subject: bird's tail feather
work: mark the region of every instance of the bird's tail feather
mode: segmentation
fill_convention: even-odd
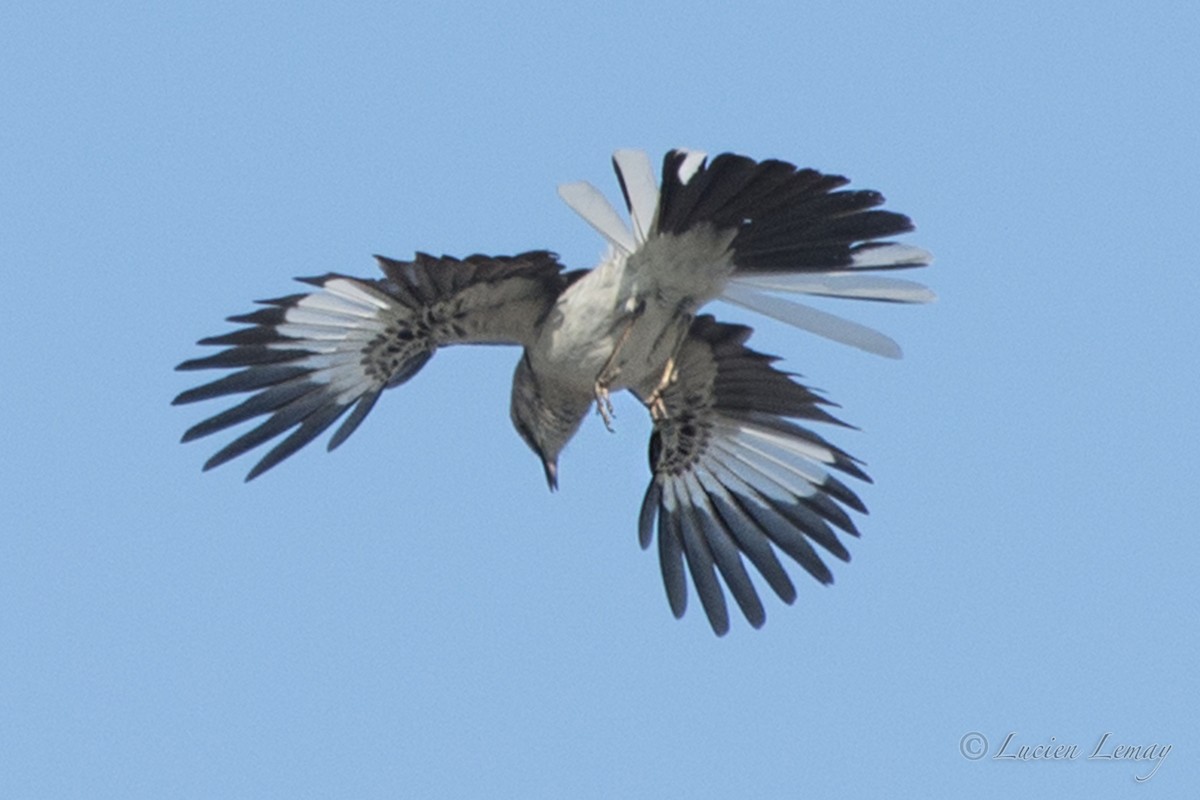
[[[900,348],[892,339],[872,329],[812,307],[779,297],[777,293],[922,304],[936,298],[923,284],[872,273],[928,265],[933,257],[921,248],[885,239],[914,229],[909,217],[877,208],[885,201],[877,191],[843,189],[848,179],[777,161],[757,161],[726,153],[709,161],[689,151],[674,150],[665,156],[655,229],[661,233],[680,233],[702,224],[738,231],[731,243],[735,270],[721,298],[829,339],[888,357],[900,357]]]
[[[657,223],[657,232],[678,234],[705,223],[738,231],[733,243],[736,268],[742,272],[795,272],[858,268],[867,265],[875,269],[924,264],[910,250],[891,263],[872,250],[892,243],[879,240],[913,230],[912,221],[903,214],[879,209],[885,198],[873,190],[850,190],[842,188],[849,182],[844,176],[824,174],[813,169],[801,169],[780,160],[755,161],[742,155],[724,154],[697,164],[688,151],[672,150],[664,159]]]

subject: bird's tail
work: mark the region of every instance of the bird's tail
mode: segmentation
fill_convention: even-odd
[[[701,154],[676,150],[665,156],[656,227],[660,233],[678,233],[702,223],[738,230],[732,242],[735,271],[721,298],[841,343],[890,357],[899,357],[900,348],[894,341],[877,331],[812,307],[779,297],[777,293],[909,303],[930,302],[936,295],[922,284],[873,273],[929,265],[932,255],[919,247],[885,240],[914,229],[910,218],[881,208],[885,198],[877,191],[844,189],[848,179],[777,161],[757,161],[726,153],[709,161]]]
[[[804,304],[780,297],[779,293],[910,303],[933,301],[935,295],[921,284],[874,273],[928,265],[932,255],[918,247],[887,240],[914,229],[911,220],[903,214],[880,209],[885,199],[876,191],[843,189],[849,180],[775,160],[760,161],[725,153],[710,160],[699,151],[671,150],[664,158],[660,188],[648,157],[642,151],[620,150],[612,158],[633,225],[631,232],[595,188],[587,184],[570,184],[560,190],[566,200],[616,247],[631,253],[653,235],[679,235],[703,225],[734,232],[731,243],[735,271],[721,293],[723,299],[822,336],[881,355],[899,357],[900,347],[890,338],[874,330]]]

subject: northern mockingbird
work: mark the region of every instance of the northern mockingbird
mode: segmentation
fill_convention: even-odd
[[[900,302],[928,302],[934,295],[920,284],[876,273],[927,265],[931,256],[920,248],[887,240],[912,229],[909,217],[879,208],[884,198],[875,191],[844,189],[847,179],[777,161],[673,149],[664,157],[660,188],[647,155],[623,149],[612,157],[632,227],[591,184],[562,185],[559,195],[608,241],[608,255],[592,270],[569,271],[547,250],[509,256],[434,257],[419,252],[411,262],[378,257],[383,279],[361,279],[333,273],[304,280],[313,290],[261,302],[262,309],[228,319],[247,327],[199,342],[225,350],[179,364],[181,371],[216,368],[236,371],[177,396],[176,405],[247,392],[250,398],[188,429],[186,442],[264,415],[266,419],[219,450],[203,467],[212,468],[282,435],[249,472],[247,481],[276,465],[346,415],[327,445],[334,450],[358,427],[383,391],[411,379],[441,346],[500,342],[523,347],[512,385],[511,417],[519,435],[541,460],[550,489],[556,488],[558,457],[594,404],[606,425],[611,423],[610,393],[628,389],[647,407],[653,421],[650,449],[651,480],[638,517],[639,542],[646,549],[656,537],[668,602],[677,618],[685,612],[689,572],[714,632],[724,634],[730,625],[722,581],[754,628],[763,625],[765,613],[742,557],[787,604],[795,601],[796,589],[777,557],[782,550],[822,584],[833,580],[814,545],[844,561],[850,558],[836,531],[859,535],[847,511],[867,512],[857,495],[834,472],[869,482],[858,461],[797,421],[843,424],[827,411],[830,403],[745,345],[752,329],[697,314],[708,302],[719,298],[867,351],[897,358],[899,346],[879,332],[778,296],[800,294]]]

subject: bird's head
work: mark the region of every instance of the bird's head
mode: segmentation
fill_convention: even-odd
[[[578,398],[545,394],[526,353],[519,362],[514,374],[511,398],[510,415],[517,432],[542,462],[548,486],[552,491],[557,489],[557,461],[560,453],[579,427],[591,404],[590,395]]]

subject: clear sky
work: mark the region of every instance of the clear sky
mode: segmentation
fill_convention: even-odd
[[[0,798],[524,797],[1185,797],[1200,785],[1197,490],[1200,123],[1200,14],[1194,3],[561,3],[49,3],[0,9],[0,329],[3,339],[0,577]],[[513,349],[443,351],[411,384],[387,394],[357,434],[333,455],[314,445],[254,483],[241,482],[250,460],[200,473],[221,438],[180,446],[182,430],[221,406],[169,406],[198,376],[171,370],[255,300],[297,291],[291,277],[337,271],[372,277],[372,254],[506,252],[549,247],[573,267],[594,264],[603,244],[555,195],[556,184],[585,178],[617,197],[608,157],[619,146],[661,152],[676,145],[780,158],[847,175],[917,221],[911,240],[937,256],[921,276],[941,297],[932,307],[842,307],[903,343],[904,361],[879,359],[767,322],[750,342],[827,392],[859,430],[825,432],[867,463],[876,483],[861,490],[871,513],[831,589],[800,578],[794,607],[766,598],[768,624],[715,639],[696,602],[681,623],[669,614],[654,553],[638,549],[635,522],[646,480],[647,418],[632,398],[618,398],[615,435],[592,419],[563,456],[557,495],[507,420]],[[1126,745],[1172,747],[1160,764],[1089,757],[1107,732],[1100,756]],[[1075,745],[1076,758],[1024,761],[995,757],[1040,744]]]

